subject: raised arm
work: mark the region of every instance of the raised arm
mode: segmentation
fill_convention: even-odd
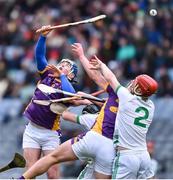
[[[93,67],[89,64],[89,61],[84,54],[82,46],[80,43],[75,43],[72,45],[72,49],[75,54],[76,54],[84,68],[90,78],[94,81],[95,81],[95,83],[103,89],[105,89],[108,83],[107,82],[100,72],[98,71],[94,71],[89,68]]]
[[[41,35],[36,45],[35,52],[35,57],[37,64],[37,68],[39,71],[43,71],[47,65],[48,65],[47,60],[45,57],[46,51],[46,47],[45,40],[46,42],[46,37],[45,37]]]
[[[35,57],[37,64],[37,68],[39,71],[43,71],[48,64],[46,57],[45,58],[46,52],[46,38],[47,34],[51,31],[47,31],[45,30],[51,26],[44,26],[40,29],[42,29],[41,34],[35,48]]]
[[[96,70],[100,70],[100,71],[103,75],[104,77],[109,83],[114,90],[117,90],[120,85],[120,84],[115,75],[102,61],[97,58],[97,56],[94,57],[96,58],[91,59],[90,64],[90,65],[94,66],[90,69]]]

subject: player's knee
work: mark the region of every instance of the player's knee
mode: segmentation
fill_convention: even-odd
[[[55,172],[49,172],[51,173],[47,173],[48,179],[57,179],[58,177],[57,178],[57,173]]]
[[[50,168],[49,169],[47,173],[48,179],[58,179],[59,178],[58,173],[59,175],[57,165],[55,165]]]
[[[60,159],[60,157],[59,153],[54,152],[49,155],[52,160],[54,163],[55,165],[55,163],[59,163]]]
[[[33,164],[37,161],[26,161],[26,169],[28,169],[33,165],[35,165]]]

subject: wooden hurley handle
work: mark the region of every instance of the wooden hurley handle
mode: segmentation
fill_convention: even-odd
[[[73,26],[81,24],[92,23],[102,19],[106,18],[106,15],[102,14],[104,15],[100,15],[95,17],[80,21],[69,23],[64,24],[60,25],[50,26],[52,27],[45,29],[47,30],[42,31],[42,29],[41,28],[37,30],[36,29],[36,33],[40,33],[45,31],[54,30],[54,29],[66,27]]]

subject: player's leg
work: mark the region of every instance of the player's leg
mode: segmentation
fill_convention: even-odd
[[[40,158],[41,154],[41,149],[40,145],[36,139],[33,137],[38,135],[35,131],[34,132],[30,125],[27,125],[23,136],[23,154],[26,161],[26,169],[28,169]]]
[[[42,158],[38,161],[28,170],[23,174],[23,177],[26,179],[32,179],[32,178],[42,174],[45,172],[47,172],[50,167],[55,164],[58,163],[69,161],[76,160],[78,159],[76,155],[74,153],[71,146],[71,140],[69,140],[64,143],[56,148],[53,152]]]
[[[60,168],[58,164],[56,164],[52,166],[48,169],[47,174],[48,179],[59,179],[60,177],[61,172],[60,174]],[[43,155],[45,156],[52,153],[54,151],[52,150],[46,150],[48,151],[43,151]]]
[[[94,168],[95,170],[95,165],[93,161],[92,164],[87,164],[83,170],[82,170],[77,179],[111,179],[111,175],[106,175],[100,172],[95,171]]]
[[[80,173],[77,179],[94,179],[95,178],[94,175],[94,162],[93,161],[89,161],[82,171]]]
[[[38,158],[39,159],[41,154],[41,150],[40,149],[28,148],[24,148],[23,150],[23,154],[26,161],[26,169],[29,169],[37,160],[38,162]]]
[[[95,179],[111,179],[111,175],[106,175],[102,173],[96,172],[95,170],[94,175]]]
[[[130,150],[121,150],[123,151],[118,152],[115,158],[113,163],[112,174],[112,179],[136,179],[137,177],[137,173],[139,169],[140,165],[140,161],[138,157],[137,158],[136,153],[132,153],[134,152]]]
[[[78,135],[78,139],[75,138],[72,143],[72,148],[77,157],[81,160],[85,160],[92,159],[93,162],[94,160],[94,177],[97,179],[108,179],[111,177],[112,171],[112,165],[114,157],[114,151],[113,144],[112,140],[109,139],[93,131],[89,131],[83,137],[79,137]]]
[[[48,129],[44,130],[44,133],[42,143],[41,142],[42,146],[43,156],[45,156],[53,152],[53,150],[54,150],[58,147],[60,143],[60,140],[59,135],[60,135],[57,131],[47,130]],[[48,179],[56,179],[60,178],[60,174],[59,165],[56,164],[54,165],[48,169],[47,174]]]
[[[153,179],[155,174],[154,175],[154,171],[152,165],[151,159],[149,153],[146,151],[145,151],[139,155],[140,157],[141,162],[140,169],[139,169],[137,178],[140,179]]]
[[[98,145],[95,161],[95,166],[94,168],[95,172],[94,172],[96,180],[97,179],[110,179],[112,175],[112,166],[115,155],[115,150],[113,145],[113,141],[110,139],[100,135],[101,134],[95,133],[96,134],[97,134],[98,143],[97,147]]]

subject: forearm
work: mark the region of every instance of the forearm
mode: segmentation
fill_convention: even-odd
[[[60,77],[61,81],[62,90],[65,91],[73,93],[77,93],[76,92],[72,85],[64,74],[63,73]]]
[[[37,67],[39,71],[45,70],[44,69],[47,65],[48,64],[47,61],[46,56],[45,58],[46,52],[46,37],[42,36],[41,35],[36,45],[35,52],[35,58],[37,63]]]
[[[120,84],[115,75],[103,62],[101,65],[101,72],[106,80],[109,82],[113,89],[117,88]]]
[[[62,115],[62,117],[64,120],[72,122],[77,123],[77,115],[73,113],[68,111],[64,111]]]
[[[104,103],[96,101],[92,101],[92,103],[100,107],[102,107]]]
[[[105,79],[99,71],[95,70],[91,70],[92,66],[89,64],[89,60],[83,55],[84,56],[80,56],[79,59],[85,70],[90,78],[99,86],[104,89],[107,83]]]
[[[86,105],[92,104],[92,102],[86,99],[78,99],[80,100],[75,99],[77,100],[72,100],[72,104],[75,106]]]
[[[93,79],[95,75],[94,76],[94,71],[93,71],[90,69],[91,67],[90,63],[89,65],[89,60],[87,59],[85,55],[83,55],[79,57],[79,59],[85,70],[90,78]]]
[[[31,179],[35,178],[35,177],[40,175],[47,171],[51,166],[52,165],[56,163],[56,159],[53,157],[49,155],[46,156],[42,158],[38,161],[28,170],[23,174],[23,177],[26,179]]]

